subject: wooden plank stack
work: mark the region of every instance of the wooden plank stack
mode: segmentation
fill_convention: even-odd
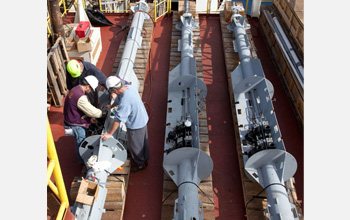
[[[174,218],[174,207],[175,201],[178,197],[177,189],[178,189],[175,183],[168,176],[164,175],[163,182],[163,192],[161,220],[168,220]],[[211,174],[208,178],[201,181],[198,191],[199,199],[203,204],[204,215],[204,219],[215,219],[212,179]],[[181,39],[181,31],[177,30],[175,27],[179,20],[179,12],[175,11],[173,13],[173,23],[171,43],[170,62],[170,66],[169,71],[173,70],[176,66],[180,64],[181,60],[181,52],[178,51],[178,40]],[[208,130],[206,110],[204,109],[198,114],[199,120],[199,127],[200,145],[200,149],[210,155],[209,148],[209,143]],[[200,36],[200,32],[199,28],[193,30],[193,40],[194,56],[196,60],[196,65],[197,77],[203,80],[202,59],[201,45]],[[194,17],[195,22],[199,23],[199,18],[197,13]],[[191,2],[190,7],[195,8],[195,2]],[[180,5],[181,0],[179,3],[179,10],[181,10]]]
[[[122,170],[117,170],[112,173],[107,179],[107,184],[106,186],[107,190],[107,194],[105,203],[104,208],[106,211],[102,216],[102,220],[122,220],[124,211],[126,197],[130,172],[130,158],[124,163]],[[75,177],[71,185],[71,189],[70,193],[71,199],[75,201],[79,190],[81,177]]]
[[[266,18],[264,13],[260,13],[259,24],[262,33],[266,44],[268,45],[268,51],[273,61],[286,93],[291,101],[295,114],[300,125],[303,127],[304,123],[304,90],[297,79],[289,62],[287,58],[284,54],[281,47],[278,42]],[[263,6],[261,10],[267,10],[272,11],[274,15],[278,17],[278,12],[274,6]],[[277,19],[280,21],[282,19]]]
[[[65,45],[64,38],[59,37],[54,45],[48,54],[47,59],[47,100],[48,108],[50,108],[52,101],[57,108],[63,106],[63,99],[66,94],[68,90],[66,84],[66,63],[70,60]]]
[[[147,65],[149,61],[149,55],[151,47],[151,43],[154,26],[153,20],[154,18],[154,4],[148,3],[150,9],[148,13],[151,17],[151,19],[146,19],[144,22],[142,34],[143,39],[142,40],[142,45],[137,51],[137,52],[134,64],[134,71],[140,83],[139,92],[141,98],[143,93],[144,87],[144,82],[146,73]],[[124,38],[121,42],[118,51],[113,67],[112,71],[112,75],[116,75],[120,61],[125,47],[126,39],[128,32],[129,28],[126,28],[124,32],[119,34],[118,37],[122,37]],[[135,3],[131,3],[130,6],[136,5]],[[126,24],[131,26],[131,23]]]
[[[226,22],[224,12],[220,12],[220,17],[223,45],[226,66],[226,70],[228,82],[228,87],[230,96],[232,113],[234,124],[235,133],[236,145],[241,176],[242,186],[243,193],[246,206],[246,214],[248,220],[258,220],[268,218],[264,211],[266,208],[267,203],[266,194],[258,183],[252,181],[246,176],[244,166],[243,156],[242,152],[238,127],[234,97],[232,86],[231,77],[231,73],[239,64],[239,58],[238,53],[235,53],[233,47],[233,40],[232,32],[227,29],[228,22]],[[296,192],[293,186],[289,184],[287,187],[289,191],[296,193],[291,201],[297,202]],[[252,48],[255,48],[254,44],[250,30],[246,30]],[[252,57],[257,58],[256,52],[252,49]]]

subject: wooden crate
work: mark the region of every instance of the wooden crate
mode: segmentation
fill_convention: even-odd
[[[277,73],[282,82],[282,84],[291,102],[294,111],[300,125],[303,127],[304,123],[304,107],[303,109],[304,101],[304,90],[297,79],[293,72],[292,68],[282,50],[276,39],[270,26],[266,18],[264,13],[260,13],[259,24],[265,41],[268,46],[268,51],[272,58],[274,64],[276,68]],[[262,6],[262,10],[268,10],[276,13],[276,10],[271,6]]]

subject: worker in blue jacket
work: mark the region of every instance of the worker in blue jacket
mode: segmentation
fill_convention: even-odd
[[[81,60],[79,59],[75,60],[74,58],[67,63],[67,67],[66,82],[68,90],[70,90],[74,87],[81,84],[83,80],[86,76],[92,75],[96,77],[100,85],[101,85],[106,89],[107,89],[106,85],[106,81],[107,77],[94,65],[86,61]],[[88,98],[93,105],[98,108],[99,107],[98,94],[98,89],[97,89],[89,94],[88,93]]]
[[[114,121],[109,131],[101,134],[101,139],[105,140],[109,139],[118,128],[121,122],[125,123],[127,130],[127,146],[130,153],[132,159],[135,164],[131,166],[131,172],[135,172],[144,169],[148,165],[149,153],[148,136],[147,129],[147,125],[149,117],[137,89],[131,85],[124,85],[125,83],[116,76],[109,76],[106,82],[108,89],[113,93],[117,94],[117,96],[113,104],[114,105],[107,105],[105,109],[109,109],[117,105],[119,106],[115,114]]]

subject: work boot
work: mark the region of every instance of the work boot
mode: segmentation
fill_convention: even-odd
[[[146,162],[142,165],[136,165],[132,166],[130,172],[135,172],[145,169],[148,165],[148,161],[144,161]]]

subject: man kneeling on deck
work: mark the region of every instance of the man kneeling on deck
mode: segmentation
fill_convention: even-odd
[[[96,89],[98,85],[98,79],[94,76],[91,75],[84,78],[81,84],[76,86],[71,89],[65,99],[64,106],[64,123],[66,127],[70,127],[74,133],[72,134],[75,138],[75,150],[78,160],[79,164],[85,164],[79,153],[79,147],[81,143],[86,137],[87,130],[91,122],[96,124],[96,119],[94,118],[99,118],[103,115],[101,110],[93,106],[87,98],[87,94],[88,94]]]
[[[107,105],[105,109],[109,109],[119,104],[117,111],[115,115],[113,124],[109,132],[101,134],[101,139],[106,140],[110,138],[117,129],[121,122],[125,123],[127,130],[128,149],[135,164],[131,168],[130,172],[135,172],[144,169],[148,164],[149,155],[148,136],[147,131],[148,115],[144,105],[136,88],[130,85],[125,85],[117,76],[111,76],[106,79],[106,84],[109,91],[118,94],[113,105]]]

